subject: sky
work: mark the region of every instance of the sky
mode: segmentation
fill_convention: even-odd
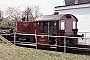
[[[45,14],[53,14],[54,12],[54,8],[55,6],[59,6],[64,5],[64,0],[0,0],[0,10],[4,11],[4,9],[5,11],[7,7],[16,7],[20,6],[21,11],[22,10],[26,9],[24,8],[27,7],[29,4],[29,6],[32,5],[39,5],[40,9],[40,13]]]

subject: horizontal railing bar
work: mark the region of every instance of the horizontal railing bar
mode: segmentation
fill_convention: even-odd
[[[43,35],[31,34],[18,34],[15,36],[20,35],[28,35],[32,36],[30,35],[35,36],[42,36],[53,37],[60,38],[58,37],[62,37],[65,38],[63,37],[68,38],[81,38],[86,39],[90,39],[90,37],[76,37],[64,36],[57,36],[47,35]],[[11,35],[9,34],[0,34],[3,35]]]
[[[79,33],[90,33],[90,32],[76,32]]]

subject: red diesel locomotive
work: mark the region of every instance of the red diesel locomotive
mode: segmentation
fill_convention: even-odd
[[[31,42],[32,43],[36,43],[37,41],[37,48],[39,48],[50,49],[50,45],[57,45],[57,49],[59,49],[61,45],[62,47],[64,44],[64,37],[57,37],[59,38],[55,37],[50,37],[53,36],[66,36],[73,37],[77,37],[79,36],[80,38],[80,35],[77,34],[78,30],[77,25],[78,20],[74,15],[70,14],[61,14],[59,15],[45,15],[38,18],[33,22],[29,22],[23,21],[21,22],[17,22],[17,30],[18,34],[32,34],[32,35],[33,36],[29,35],[19,36],[17,40],[21,40],[26,39],[25,41]],[[66,45],[71,46],[76,46],[78,44],[78,40],[75,38],[66,38]],[[36,37],[35,39],[35,35],[33,35],[34,34],[36,34]]]

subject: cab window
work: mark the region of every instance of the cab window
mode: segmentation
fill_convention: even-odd
[[[65,30],[65,20],[61,20],[61,30]]]
[[[77,21],[73,20],[73,29],[77,28],[76,27],[76,22]]]

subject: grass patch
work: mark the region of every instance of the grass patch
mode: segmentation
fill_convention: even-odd
[[[21,47],[13,45],[4,44],[0,44],[0,60],[90,60],[90,56],[84,55],[71,54],[67,54],[59,52],[55,52],[42,50],[38,50],[34,49]]]
[[[6,42],[0,39],[0,44],[6,44]]]

